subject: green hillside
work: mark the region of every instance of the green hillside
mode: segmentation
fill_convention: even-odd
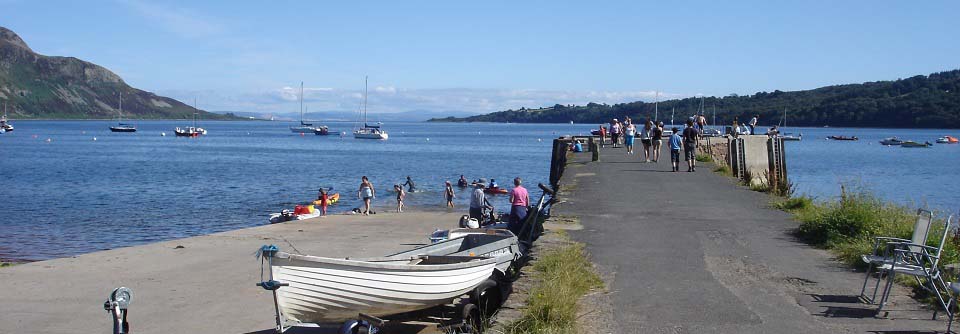
[[[777,124],[781,119],[785,108],[788,113],[788,126],[825,126],[929,128],[960,128],[960,69],[926,75],[920,75],[904,79],[831,86],[802,91],[785,92],[777,90],[772,92],[761,92],[748,96],[707,97],[702,100],[708,117],[716,107],[717,122],[722,124],[731,123],[734,117],[744,120],[755,114],[759,114],[763,124]],[[640,120],[654,118],[654,103],[638,102],[611,105],[591,103],[585,106],[570,106],[556,105],[550,108],[510,110],[469,117],[432,119],[431,121],[473,122],[560,123],[572,121],[579,123],[600,123],[625,116]],[[669,121],[670,110],[675,110],[677,123],[696,113],[700,105],[700,98],[677,99],[659,102],[659,119]]]
[[[120,94],[122,93],[124,118],[153,119],[174,119],[191,118],[196,109],[179,101],[130,87],[117,75],[103,67],[71,57],[44,56],[36,53],[12,31],[0,26],[0,104],[6,101],[8,113],[13,119],[107,119],[116,117]],[[203,119],[231,119],[235,117],[200,111]]]

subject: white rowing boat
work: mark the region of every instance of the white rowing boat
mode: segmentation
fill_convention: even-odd
[[[380,317],[420,310],[447,303],[473,290],[492,275],[497,262],[496,258],[460,256],[418,256],[410,258],[386,258],[348,259],[328,258],[284,253],[271,246],[264,246],[261,252],[269,263],[271,280],[258,284],[269,290],[273,290],[277,316],[277,331],[282,332],[293,326],[309,326],[313,324],[339,322],[355,319],[360,313]]]

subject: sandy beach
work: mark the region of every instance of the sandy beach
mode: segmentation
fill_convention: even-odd
[[[0,268],[0,280],[8,287],[0,291],[0,333],[108,333],[112,330],[110,318],[101,306],[113,289],[123,285],[133,290],[133,296],[128,318],[133,333],[270,333],[275,325],[271,295],[254,284],[260,281],[260,262],[253,256],[262,244],[275,244],[283,251],[329,257],[358,257],[383,255],[428,243],[428,235],[436,229],[455,227],[461,212],[412,212],[369,215],[336,215],[308,220],[256,227],[208,235],[91,253],[73,257],[36,262]],[[414,327],[409,332],[432,332],[433,326]]]

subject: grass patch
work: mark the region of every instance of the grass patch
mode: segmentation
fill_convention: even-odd
[[[716,168],[712,171],[718,173],[725,176],[732,176],[732,172],[730,168],[725,165],[721,165]]]
[[[697,162],[701,162],[706,163],[713,162],[713,158],[709,155],[703,154],[697,154],[695,158]]]
[[[15,265],[15,263],[4,262],[0,262],[0,267],[6,267]]]
[[[594,272],[591,264],[587,258],[583,243],[571,243],[544,252],[533,266],[533,276],[538,282],[531,290],[522,317],[507,326],[507,333],[514,334],[542,333],[573,334],[577,332],[577,301],[589,291],[604,286],[598,274]],[[563,237],[567,236],[562,231],[558,231]]]
[[[829,249],[843,262],[853,267],[863,267],[860,255],[872,253],[874,238],[880,236],[910,239],[916,218],[915,210],[883,201],[868,191],[861,188],[850,192],[843,186],[840,199],[834,202],[816,202],[807,197],[797,197],[775,204],[780,209],[791,212],[801,222],[796,232],[800,238],[811,244]],[[955,263],[959,261],[960,238],[953,237],[947,240],[942,256],[941,264]],[[943,224],[940,220],[934,222],[929,233],[928,246],[939,246],[941,236],[943,232]]]

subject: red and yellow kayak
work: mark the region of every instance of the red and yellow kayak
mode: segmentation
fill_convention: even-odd
[[[337,203],[338,202],[340,198],[340,194],[339,193],[335,193],[331,195],[328,195],[328,205],[332,205]],[[312,202],[315,205],[322,205],[322,203],[320,200],[316,200]]]

